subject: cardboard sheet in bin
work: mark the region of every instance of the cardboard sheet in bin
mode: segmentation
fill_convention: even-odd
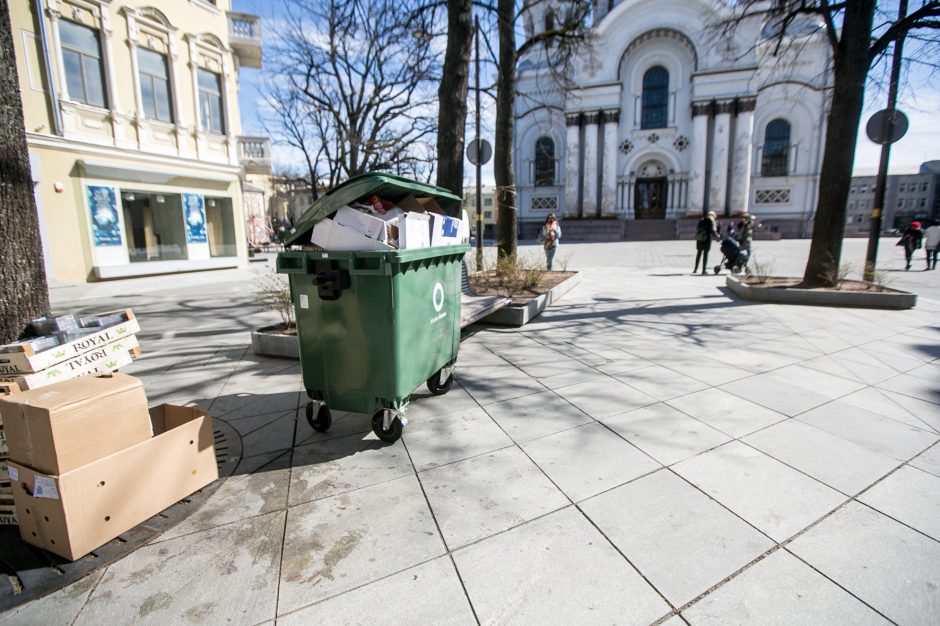
[[[284,239],[286,245],[305,243],[310,240],[310,233],[316,223],[345,206],[376,196],[392,202],[398,202],[410,195],[419,198],[432,198],[441,209],[449,215],[458,215],[462,199],[445,189],[387,173],[367,173],[352,178],[333,188],[309,207]]]
[[[22,540],[71,560],[81,557],[212,482],[218,478],[211,415],[197,408],[162,405],[150,410],[154,437],[59,476],[46,475],[14,462],[8,463]]]

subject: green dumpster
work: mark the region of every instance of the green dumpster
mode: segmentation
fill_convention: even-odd
[[[277,255],[277,272],[288,275],[296,316],[303,381],[308,397],[307,418],[314,430],[325,431],[332,425],[331,409],[371,414],[373,431],[384,441],[397,441],[407,420],[403,416],[412,392],[424,382],[435,396],[447,392],[453,384],[453,368],[459,348],[460,333],[461,261],[469,248],[466,244],[439,247],[398,250],[342,252],[310,249],[288,250]],[[373,173],[356,177],[334,188],[309,208],[284,240],[288,245],[308,240],[313,225],[342,206],[376,196],[394,202],[409,194],[419,197],[431,196],[445,210],[454,211],[461,200],[443,189],[391,175]]]

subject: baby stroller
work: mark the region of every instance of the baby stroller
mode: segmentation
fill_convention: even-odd
[[[732,236],[724,236],[721,241],[720,250],[723,256],[722,262],[714,267],[714,273],[719,275],[722,265],[734,274],[747,270],[747,264],[749,256],[748,252],[740,248],[740,243]]]

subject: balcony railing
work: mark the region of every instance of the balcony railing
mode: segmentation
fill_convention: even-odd
[[[272,173],[271,149],[270,139],[266,137],[238,137],[238,151],[240,163],[248,174],[268,174]]]
[[[240,64],[245,67],[262,68],[261,23],[260,18],[255,15],[237,12],[228,12],[229,26],[229,43],[239,59]]]

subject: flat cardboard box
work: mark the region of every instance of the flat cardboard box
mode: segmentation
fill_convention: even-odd
[[[461,243],[461,238],[462,228],[460,219],[436,213],[429,213],[431,220],[431,236],[430,243],[432,247],[443,246],[456,245]]]
[[[118,312],[126,321],[61,345],[36,353],[29,345],[11,344],[0,346],[0,373],[27,373],[38,372],[91,350],[134,334],[140,331],[140,326],[131,309]],[[99,317],[115,315],[115,312],[99,314]]]
[[[0,380],[13,382],[23,389],[34,389],[93,372],[108,372],[130,364],[131,360],[129,352],[138,349],[139,344],[134,334],[105,345],[95,348],[71,359],[59,363],[39,372],[32,373],[0,374]]]
[[[336,213],[334,220],[336,224],[350,228],[359,232],[371,239],[374,239],[383,243],[388,243],[388,226],[384,220],[377,217],[349,207],[341,207]]]
[[[406,249],[425,248],[430,247],[430,224],[431,218],[429,214],[417,212],[409,212],[401,216],[397,222],[399,249]]]
[[[6,433],[10,460],[43,473],[59,475],[151,438],[153,433],[144,390],[140,380],[131,376],[115,373],[106,375],[88,375],[33,390],[24,391],[0,399],[0,413]]]
[[[430,212],[444,214],[445,212],[435,200],[431,197],[417,197],[410,194],[396,202],[397,206],[407,212]]]
[[[314,226],[311,241],[315,245],[328,251],[352,251],[375,250],[393,250],[394,248],[386,243],[368,237],[354,229],[339,224],[329,218],[324,218]]]
[[[43,474],[17,463],[10,462],[11,477],[14,481],[14,498],[21,536],[25,541],[71,560],[78,559],[212,482],[218,478],[211,415],[196,408],[161,405],[150,410],[154,437],[58,476]]]

